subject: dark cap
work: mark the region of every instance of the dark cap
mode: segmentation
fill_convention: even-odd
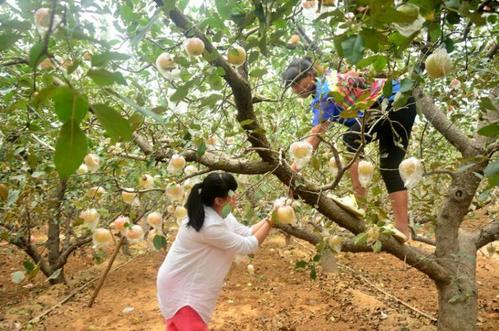
[[[287,69],[283,72],[282,77],[286,89],[292,84],[299,81],[309,73],[315,73],[315,70],[312,59],[307,57],[303,57],[305,58],[300,58],[292,60],[292,62],[288,65]]]

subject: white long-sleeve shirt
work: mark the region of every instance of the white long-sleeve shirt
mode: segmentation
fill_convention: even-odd
[[[252,233],[251,228],[240,224],[231,213],[224,220],[212,207],[205,207],[205,217],[203,225],[198,233],[193,227],[187,227],[187,218],[182,222],[176,238],[158,272],[157,281],[157,294],[161,313],[167,319],[172,318],[179,309],[185,306],[190,306],[196,310],[204,321],[208,323],[215,308],[217,299],[227,273],[236,254],[250,254],[258,249],[258,240]]]

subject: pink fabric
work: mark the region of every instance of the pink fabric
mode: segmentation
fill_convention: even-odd
[[[330,89],[335,91],[344,97],[342,100],[335,100],[345,111],[351,107],[358,106],[358,103],[365,103],[367,109],[370,106],[382,95],[384,83],[385,83],[386,79],[377,79],[370,85],[357,73],[352,71],[342,74],[337,74],[336,81],[336,87],[330,86]]]
[[[202,319],[198,313],[190,306],[184,306],[176,312],[172,318],[166,320],[166,331],[208,331],[208,327],[206,323]]]

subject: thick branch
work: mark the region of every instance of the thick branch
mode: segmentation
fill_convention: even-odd
[[[24,58],[17,58],[1,63],[1,66],[7,67],[5,66],[11,66],[21,64],[29,64],[29,63],[28,59]]]
[[[193,35],[203,40],[205,47],[205,54],[210,54],[209,61],[212,65],[223,68],[225,73],[223,77],[232,89],[237,110],[237,121],[247,123],[241,127],[247,132],[248,139],[254,147],[263,147],[268,149],[270,145],[266,137],[264,132],[258,124],[257,119],[253,110],[253,99],[250,83],[240,75],[231,66],[218,52],[205,35],[194,26],[191,22],[182,12],[176,8],[167,12],[168,15],[177,27],[183,29],[186,34]],[[264,161],[273,164],[277,164],[277,159],[275,155],[268,150],[263,149],[257,151]]]
[[[473,235],[475,238],[475,244],[477,248],[478,249],[479,249],[484,246],[491,242],[498,240],[499,240],[499,220],[495,220],[482,228],[476,231]]]
[[[64,250],[61,254],[59,258],[59,263],[57,268],[55,269],[61,268],[66,264],[67,260],[71,253],[80,247],[91,242],[93,238],[90,237],[86,238],[80,239],[71,244],[66,248]]]
[[[60,180],[56,193],[53,209],[55,212],[55,217],[49,220],[48,229],[48,238],[46,244],[48,251],[48,259],[49,265],[53,268],[58,265],[58,263],[60,252],[60,220],[61,214],[62,204],[66,190],[66,180]]]
[[[306,33],[304,29],[299,23],[295,23],[296,28],[299,34],[302,38],[307,49],[308,48],[309,48],[315,52],[319,57],[323,57],[323,54],[319,47],[310,38]]]
[[[424,95],[423,90],[419,87],[415,89],[413,94],[417,102],[421,104],[420,108],[427,120],[455,147],[466,157],[476,155],[477,149],[474,145],[472,139],[468,138],[464,133],[451,122],[449,120],[441,110],[437,108],[429,96]]]
[[[306,241],[316,246],[322,239],[318,236],[305,230],[297,228],[284,224],[276,224],[275,227],[280,229],[285,232],[295,237]],[[366,245],[355,245],[351,240],[342,242],[341,251],[346,252],[371,252],[373,249]]]
[[[48,277],[52,274],[52,270],[46,261],[36,248],[36,246],[32,244],[27,242],[24,237],[21,236],[10,242],[15,245],[24,251],[36,264],[40,266],[40,270],[42,271],[44,275]]]
[[[263,174],[271,171],[274,167],[269,162],[255,161],[247,161],[226,159],[207,153],[200,157],[196,151],[188,151],[183,153],[183,155],[188,162],[197,162],[213,170],[222,170],[242,174]],[[134,140],[145,155],[154,155],[157,161],[163,161],[168,158],[167,152],[161,151],[156,151],[152,145],[142,136],[134,132]]]
[[[222,170],[242,174],[263,174],[271,171],[274,167],[269,163],[261,161],[248,161],[225,159],[218,156],[213,155],[206,153],[200,158],[195,151],[190,151],[183,154],[187,161],[194,161],[204,165],[214,170]]]

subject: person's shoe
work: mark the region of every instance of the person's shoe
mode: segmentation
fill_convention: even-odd
[[[404,243],[408,241],[409,239],[407,236],[395,227],[393,227],[392,232],[393,232],[392,236],[398,241],[402,243]]]
[[[384,232],[391,235],[398,241],[401,243],[403,243],[407,242],[409,238],[402,232],[396,228],[396,227],[391,224],[387,224],[383,226],[383,227],[385,231]]]
[[[335,201],[340,207],[349,212],[353,214],[358,218],[362,218],[365,217],[365,210],[359,207],[357,203],[356,199],[354,195],[350,195],[342,197],[341,198],[336,196],[332,194],[328,194],[327,196]]]

